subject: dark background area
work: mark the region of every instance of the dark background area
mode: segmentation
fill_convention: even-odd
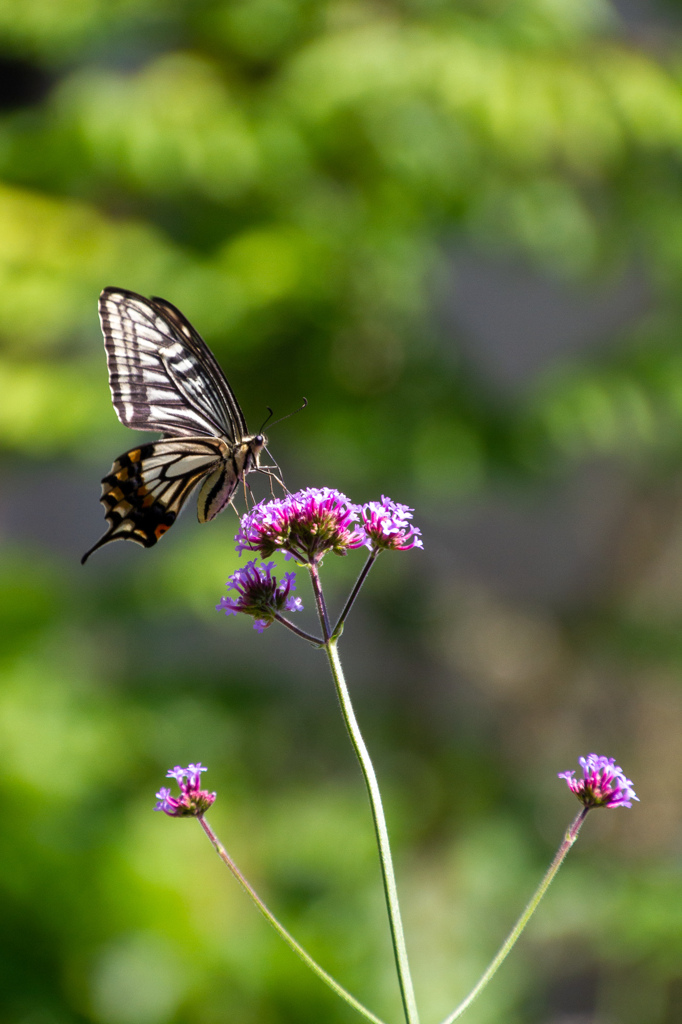
[[[247,622],[214,612],[235,567],[233,512],[199,526],[192,505],[156,549],[111,544],[81,568],[79,558],[105,528],[98,481],[136,437],[115,420],[95,306],[101,288],[112,285],[163,296],[181,308],[215,351],[255,431],[272,405],[277,418],[309,400],[309,407],[268,432],[288,487],[335,486],[360,503],[387,494],[414,507],[425,550],[381,556],[343,635],[344,664],[385,795],[423,1024],[443,1018],[477,980],[543,873],[578,805],[555,776],[592,750],[617,758],[642,799],[632,811],[596,812],[513,956],[467,1015],[476,1024],[676,1024],[682,1017],[682,341],[682,22],[679,3],[600,3],[593,0],[334,2],[275,0],[18,0],[0,7],[0,786],[2,790],[0,1020],[20,1024],[295,1024],[350,1021],[354,1015],[306,972],[246,901],[193,822],[174,822],[150,810],[168,766],[202,760],[219,797],[210,819],[247,876],[310,952],[379,1015],[392,1022],[401,1016],[368,809],[322,656],[275,627],[258,636]],[[363,561],[360,553],[326,560],[323,577],[332,608],[340,607]]]

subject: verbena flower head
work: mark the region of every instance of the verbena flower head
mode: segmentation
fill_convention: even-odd
[[[362,521],[366,536],[366,543],[370,550],[407,550],[414,547],[423,548],[420,529],[411,524],[413,509],[393,501],[383,495],[381,501],[371,501],[362,506],[361,513]]]
[[[261,632],[275,621],[275,616],[285,610],[292,612],[301,610],[303,606],[300,598],[291,596],[291,592],[295,589],[295,572],[285,573],[284,578],[279,582],[272,572],[275,562],[257,564],[257,560],[252,560],[231,575],[227,582],[228,589],[237,592],[237,597],[228,596],[222,598],[215,610],[224,610],[227,615],[243,612],[255,618],[254,629]]]
[[[349,549],[360,547],[366,542],[364,530],[358,526],[359,508],[350,503],[347,497],[338,491],[330,488],[307,488],[278,500],[260,503],[241,519],[240,530],[236,537],[237,549],[240,553],[245,550],[258,552],[263,557],[268,557],[279,550],[302,564],[317,564],[328,551],[345,555]]]
[[[170,816],[202,816],[215,800],[216,792],[211,793],[200,789],[201,775],[207,768],[198,763],[184,768],[177,766],[167,772],[167,777],[173,778],[177,781],[180,791],[180,797],[172,797],[170,788],[162,787],[156,795],[158,802],[154,810],[161,811]]]
[[[578,759],[583,771],[583,779],[574,779],[575,771],[558,773],[558,777],[564,779],[571,790],[587,808],[624,806],[630,808],[633,800],[638,801],[632,783],[615,763],[615,759],[593,754]]]

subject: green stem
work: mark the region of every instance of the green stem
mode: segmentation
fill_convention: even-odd
[[[405,1016],[408,1024],[419,1024],[419,1020],[407,955],[388,834],[379,787],[371,760],[356,719],[344,677],[338,653],[336,639],[329,639],[325,645],[342,712],[351,741],[363,773],[369,797],[378,845],[392,940]]]
[[[320,622],[325,643],[329,639],[331,632],[329,617],[323,593],[317,564],[308,563],[308,568],[310,575]]]
[[[333,636],[338,637],[348,615],[363,584],[371,568],[379,553],[379,549],[374,549],[370,554],[354,586],[333,630]]]
[[[359,1013],[374,1024],[385,1024],[382,1020],[367,1009],[322,968],[289,933],[272,913],[240,871],[223,846],[204,817],[200,815],[198,818],[199,822],[221,859],[228,867],[242,888],[255,904],[266,919],[289,946],[312,971],[339,996]]]
[[[463,1002],[459,1004],[453,1012],[443,1020],[441,1024],[451,1024],[460,1017],[488,983],[501,965],[517,941],[555,876],[562,864],[568,852],[576,840],[580,829],[589,809],[585,806],[568,829],[566,835],[541,883],[496,956],[477,984]]]
[[[279,613],[276,613],[274,617],[276,621],[280,623],[301,638],[318,648],[323,647],[323,641],[313,635],[308,633],[297,626]]]

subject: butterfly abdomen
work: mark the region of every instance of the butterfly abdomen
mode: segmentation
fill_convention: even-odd
[[[239,483],[250,470],[258,467],[259,456],[265,444],[265,438],[261,435],[244,438],[242,443],[231,450],[226,450],[223,460],[205,480],[198,495],[197,514],[200,522],[210,521],[223,510],[230,501]]]

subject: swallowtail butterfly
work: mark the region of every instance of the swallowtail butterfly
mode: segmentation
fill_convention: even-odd
[[[198,498],[198,519],[203,523],[215,517],[229,502],[237,486],[247,472],[259,468],[259,458],[267,440],[261,433],[250,436],[240,407],[212,352],[182,313],[170,303],[157,297],[149,299],[125,289],[107,288],[100,295],[99,310],[107,358],[110,387],[115,410],[122,424],[138,430],[161,431],[161,440],[136,447],[120,456],[102,481],[102,501],[109,530],[83,555],[82,564],[97,549],[112,540],[131,540],[146,547],[152,547],[172,525],[195,486],[204,480]]]

